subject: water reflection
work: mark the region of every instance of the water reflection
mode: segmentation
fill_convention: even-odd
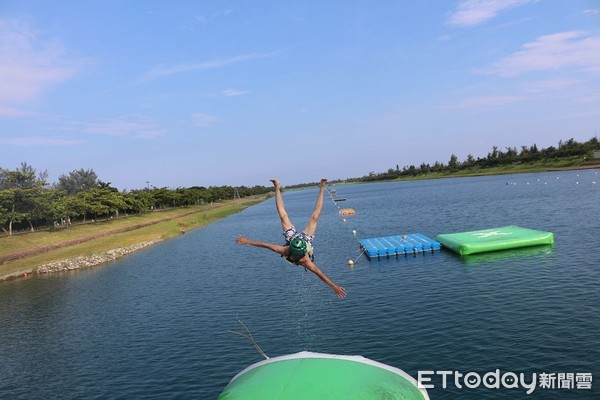
[[[483,264],[499,262],[512,262],[525,259],[529,259],[533,262],[540,261],[553,255],[554,253],[554,245],[542,245],[515,249],[503,250],[490,252],[466,255],[460,256],[457,254],[463,264],[473,266]]]

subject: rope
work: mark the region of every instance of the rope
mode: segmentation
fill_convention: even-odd
[[[359,255],[353,262],[356,263],[356,261],[366,252],[364,251],[366,250],[362,249]]]
[[[357,232],[353,228],[352,233],[353,235],[357,241],[361,249],[361,252],[355,260],[350,260],[348,263],[353,265],[360,257],[364,254],[365,250],[362,246],[360,242],[360,240],[357,236]],[[334,204],[338,209],[338,213],[344,222],[347,220],[341,215],[341,208],[335,200],[333,192],[335,192],[335,190],[330,190],[327,186],[326,189],[330,196]]]
[[[260,354],[266,359],[269,359],[269,357],[260,347],[254,338],[249,329],[242,321],[238,319],[238,321],[245,329],[247,333],[247,334],[230,330],[228,330],[228,332],[234,334],[245,337],[246,338],[251,341],[251,342],[259,353]]]
[[[365,253],[365,249],[362,246],[359,239],[356,234],[356,230],[353,230],[352,232],[354,237],[355,237],[361,249],[360,255],[359,253],[358,257],[352,262],[356,263],[357,260]]]

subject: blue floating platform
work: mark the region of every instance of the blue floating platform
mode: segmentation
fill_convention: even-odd
[[[412,234],[390,236],[362,239],[360,241],[361,248],[369,258],[376,258],[400,255],[415,254],[421,252],[439,250],[442,248],[440,243],[420,233],[410,233]]]

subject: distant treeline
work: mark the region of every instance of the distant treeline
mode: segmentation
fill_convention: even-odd
[[[539,149],[536,144],[530,146],[508,147],[503,151],[495,145],[486,157],[474,157],[470,153],[462,163],[455,154],[451,155],[447,164],[438,161],[433,164],[423,163],[418,166],[413,165],[391,168],[386,172],[371,172],[363,177],[329,180],[329,183],[352,182],[362,182],[392,180],[403,178],[413,178],[421,176],[450,174],[462,171],[483,171],[489,168],[522,164],[531,164],[539,162],[555,162],[566,159],[581,158],[581,160],[592,160],[594,150],[600,150],[600,143],[597,136],[586,142],[579,143],[572,138],[565,142],[559,140],[558,147],[551,146],[547,148]],[[286,188],[301,188],[313,186],[318,186],[318,182],[306,183],[286,186]]]
[[[360,178],[349,179],[346,181],[361,182],[370,181],[391,180],[404,177],[415,177],[434,174],[445,174],[466,171],[484,170],[488,168],[519,164],[527,164],[539,162],[550,162],[577,157],[589,160],[593,159],[593,152],[600,149],[599,139],[594,137],[587,142],[579,143],[572,138],[565,142],[559,140],[558,147],[551,146],[547,148],[538,149],[536,145],[516,147],[507,147],[504,152],[495,145],[486,157],[476,158],[470,154],[464,161],[459,161],[456,155],[452,154],[447,164],[438,161],[431,165],[423,162],[420,166],[412,165],[408,166],[391,168],[386,172],[378,173],[372,172]]]
[[[138,214],[160,209],[209,203],[236,197],[244,197],[268,193],[272,189],[264,186],[240,187],[221,186],[217,187],[198,187],[171,189],[166,188],[148,187],[144,189],[120,192],[109,183],[101,181],[93,170],[75,170],[66,175],[61,175],[56,183],[49,185],[47,181],[48,175],[46,171],[38,173],[31,165],[22,162],[20,167],[14,170],[0,168],[0,229],[10,236],[15,231],[26,229],[32,231],[41,227],[52,227],[67,226],[71,223],[110,218],[130,214]]]
[[[16,230],[34,230],[40,227],[67,226],[71,223],[110,218],[124,214],[137,214],[161,209],[207,203],[233,198],[237,195],[244,197],[269,193],[273,188],[264,186],[244,187],[196,187],[172,189],[152,187],[120,192],[108,182],[100,181],[93,170],[75,170],[66,175],[61,175],[56,183],[48,185],[46,171],[38,173],[34,168],[26,163],[21,163],[21,167],[11,171],[0,167],[0,228],[10,236]],[[448,163],[436,162],[432,165],[423,162],[419,167],[413,165],[393,168],[381,173],[372,172],[363,177],[346,179],[345,182],[367,182],[437,174],[443,175],[463,171],[483,171],[488,168],[519,164],[533,164],[539,162],[555,162],[565,159],[592,159],[594,150],[600,149],[599,139],[595,137],[584,143],[579,143],[573,139],[558,142],[558,147],[552,146],[540,149],[536,146],[507,147],[504,152],[495,145],[487,156],[476,158],[469,154],[465,161],[459,161],[456,155],[452,154]],[[286,188],[299,188],[318,185],[318,181],[296,185],[286,186]],[[343,182],[333,179],[330,183]]]

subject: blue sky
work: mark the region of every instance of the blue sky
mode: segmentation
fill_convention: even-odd
[[[122,190],[154,186],[179,187],[225,185],[268,185],[271,177],[279,178],[284,185],[317,181],[322,177],[342,179],[413,164],[447,162],[453,153],[462,161],[469,155],[485,156],[492,148],[535,144],[539,147],[556,146],[561,138],[586,141],[600,133],[600,1],[596,0],[256,1],[232,1],[0,0],[0,167],[14,169],[23,161],[49,173],[51,183],[74,169],[93,169],[101,179]]]

